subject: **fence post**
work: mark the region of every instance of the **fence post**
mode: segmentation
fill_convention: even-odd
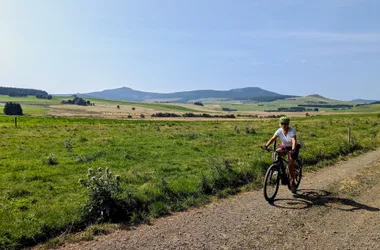
[[[352,142],[351,141],[351,130],[352,129],[348,128],[348,143]]]
[[[17,117],[15,117],[14,124],[15,122],[15,126],[17,129]]]

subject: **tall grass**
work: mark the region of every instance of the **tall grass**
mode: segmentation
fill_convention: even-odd
[[[241,187],[260,188],[262,176],[271,159],[269,154],[259,149],[272,135],[278,126],[278,120],[228,121],[171,121],[79,119],[20,117],[16,129],[12,117],[0,116],[0,145],[2,149],[0,167],[0,248],[18,248],[35,244],[55,235],[71,229],[80,229],[86,225],[86,211],[83,209],[88,202],[88,194],[86,189],[77,182],[86,177],[88,169],[109,168],[116,174],[120,175],[120,185],[127,195],[122,196],[138,202],[139,206],[129,214],[127,220],[134,222],[144,221],[147,216],[155,217],[182,210],[205,203],[211,195],[224,196],[236,193]],[[347,116],[337,116],[315,117],[294,119],[291,124],[298,131],[298,137],[303,144],[302,155],[304,162],[310,165],[319,163],[328,159],[333,160],[358,150],[367,150],[375,148],[380,144],[379,129],[376,125],[380,120],[377,115],[363,115]],[[350,126],[352,134],[352,143],[347,143],[347,130]],[[247,133],[246,127],[254,128],[254,132]]]

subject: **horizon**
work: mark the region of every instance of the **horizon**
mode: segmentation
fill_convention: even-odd
[[[306,3],[300,0],[240,1],[234,3],[226,0],[206,2],[198,0],[189,2],[169,0],[163,1],[94,1],[2,0],[0,11],[0,31],[2,35],[0,42],[0,84],[11,87],[41,89],[53,94],[97,92],[122,86],[145,92],[168,93],[198,90],[228,90],[255,86],[278,94],[304,96],[316,94],[332,99],[341,100],[363,99],[370,100],[379,100],[380,58],[380,19],[376,11],[380,6],[380,2],[373,0],[324,0]]]
[[[201,89],[187,90],[172,92],[153,92],[154,93],[165,94],[169,94],[179,92],[202,91],[209,91],[207,90],[214,91],[228,91],[237,89],[254,88],[259,88],[265,90],[267,90],[257,86],[254,87],[243,87],[228,89]],[[136,89],[135,89],[125,86],[121,86],[123,87],[119,87],[112,89],[106,89],[94,91],[85,92],[81,93],[68,93],[62,94],[64,93],[52,94],[53,95],[67,95],[82,94],[86,94],[96,92],[102,92],[102,91],[118,89],[127,88],[131,89],[135,91],[140,91],[142,90]],[[356,98],[348,100],[334,99],[327,96],[324,96],[317,93],[310,93],[312,94],[301,95],[303,96],[297,95],[288,95],[291,96],[301,97],[314,96],[319,96],[323,98],[331,99],[341,101],[350,101],[358,99],[368,100],[372,99]],[[153,91],[141,91],[143,92],[151,92]],[[274,92],[281,95],[285,94]],[[379,101],[375,99],[374,99],[374,101]]]
[[[149,92],[163,94],[169,94],[179,92],[201,91],[228,91],[237,89],[254,88],[259,88],[265,90],[267,90],[257,86],[251,87],[243,87],[228,89],[199,89],[187,90],[171,92],[161,92],[143,91],[139,89],[135,89],[125,86],[121,86],[123,87],[117,87],[113,89],[105,89],[92,91],[84,92],[63,93],[49,93],[48,91],[48,94],[59,96],[71,95],[82,94],[86,94],[95,92],[99,92],[118,89],[127,88],[131,89],[135,91]],[[317,95],[323,98],[331,99],[341,101],[350,101],[359,99],[366,100],[380,101],[376,99],[355,98],[349,100],[339,99],[330,98],[329,96],[320,95],[319,93],[310,93],[312,94],[300,95],[288,95],[291,96],[302,97],[313,96]],[[285,95],[285,94],[275,92],[276,94]],[[47,90],[41,89],[37,89],[40,90],[45,91]],[[8,86],[0,86],[1,87],[10,87]],[[24,88],[22,87],[16,87],[19,88]],[[34,89],[36,88],[32,88],[30,89]]]

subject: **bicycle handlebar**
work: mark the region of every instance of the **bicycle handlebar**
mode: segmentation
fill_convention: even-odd
[[[272,150],[264,146],[261,146],[262,149],[269,152],[283,153],[287,153],[293,151],[293,150],[282,149],[278,150],[279,149],[275,150]]]

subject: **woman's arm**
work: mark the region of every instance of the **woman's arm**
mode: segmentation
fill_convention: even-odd
[[[265,147],[267,147],[273,143],[278,137],[279,136],[275,135],[265,144]]]
[[[296,145],[297,143],[296,136],[295,134],[292,138],[292,149],[293,151],[296,150]]]

